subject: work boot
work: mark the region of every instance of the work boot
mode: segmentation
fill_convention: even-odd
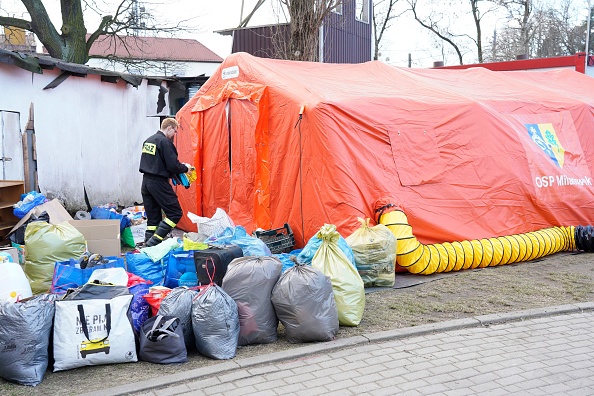
[[[177,224],[166,218],[161,221],[153,235],[146,243],[145,247],[150,247],[155,246],[162,242],[169,232],[174,228]]]
[[[145,245],[148,241],[155,233],[157,226],[150,226],[148,227],[147,228],[145,232],[144,241]]]

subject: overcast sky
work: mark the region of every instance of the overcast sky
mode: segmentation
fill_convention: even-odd
[[[195,38],[223,58],[231,53],[231,38],[214,33],[214,31],[235,27],[239,24],[241,15],[242,1],[244,5],[244,17],[252,10],[258,0],[218,0],[214,1],[198,0],[148,0],[144,2],[140,0],[140,4],[144,3],[153,10],[154,15],[159,21],[166,22],[188,21],[187,24],[195,28],[194,32],[179,34],[180,38]],[[389,32],[384,41],[384,48],[381,59],[397,66],[407,66],[408,52],[412,52],[415,60],[424,61],[424,67],[432,66],[433,58],[421,49],[430,45],[429,35],[416,25],[406,21],[399,21],[398,25]],[[250,22],[251,27],[276,22],[279,18],[278,7],[273,7],[279,0],[267,0],[255,14]],[[60,0],[42,0],[57,29],[61,26]],[[25,10],[20,0],[0,0],[0,7],[9,12],[11,16],[22,17]],[[87,19],[87,28],[90,32],[98,26],[99,18],[92,13],[84,11]],[[96,4],[115,3],[115,0],[97,0]],[[115,10],[115,6],[105,7],[105,14]],[[399,32],[405,32],[406,40],[398,38],[404,36]]]
[[[144,3],[150,8],[157,19],[164,23],[182,21],[196,29],[192,32],[177,35],[182,38],[195,38],[223,58],[231,53],[231,39],[227,36],[221,36],[213,31],[236,27],[240,22],[242,2],[244,5],[243,16],[250,12],[257,0],[144,0],[138,0],[140,4]],[[408,63],[408,54],[411,54],[413,67],[431,67],[436,60],[442,60],[442,56],[434,38],[429,31],[423,28],[408,14],[396,20],[383,39],[380,60],[392,65],[406,67]],[[251,26],[273,23],[278,20],[278,9],[272,5],[278,4],[278,0],[267,0],[250,21]],[[57,28],[61,27],[60,0],[42,0]],[[22,17],[24,8],[19,0],[0,0],[0,8],[11,11],[12,16]],[[492,34],[494,25],[505,23],[500,16],[490,20],[485,20],[483,27],[483,46],[486,46]],[[90,32],[98,26],[100,20],[96,17],[86,23]],[[456,56],[446,56],[446,64],[457,64]],[[470,34],[472,34],[472,18],[467,12],[465,18],[470,25]],[[96,4],[112,3],[116,4],[116,0],[96,0]],[[573,0],[578,3],[584,2],[584,20],[587,7],[587,0]],[[106,12],[114,12],[115,6],[104,7]],[[470,63],[472,59],[464,57],[465,63]],[[85,18],[93,14],[85,11]],[[457,24],[465,23],[461,17]],[[403,7],[405,2],[400,0]],[[559,0],[549,0],[555,2]]]

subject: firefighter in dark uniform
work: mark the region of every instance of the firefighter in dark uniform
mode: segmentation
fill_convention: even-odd
[[[174,118],[165,118],[161,124],[160,130],[146,140],[143,144],[139,170],[143,175],[141,192],[147,217],[147,229],[145,233],[145,242],[147,247],[154,246],[160,243],[181,219],[183,213],[176,194],[171,185],[169,179],[190,170],[190,165],[179,163],[177,150],[173,143],[173,138],[177,132],[178,124]],[[166,217],[162,219],[162,210]]]

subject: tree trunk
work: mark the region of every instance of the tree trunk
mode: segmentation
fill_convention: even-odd
[[[316,61],[318,57],[319,27],[320,23],[317,23],[316,19],[315,0],[291,0],[289,11],[291,16],[290,29],[290,38],[288,58],[293,60],[308,61]]]
[[[477,53],[478,63],[483,63],[482,39],[482,35],[480,21],[480,17],[478,7],[478,0],[472,0],[471,3],[472,10],[472,14],[474,19],[476,32],[476,39]]]
[[[88,61],[88,55],[86,43],[86,35],[87,31],[85,26],[81,4],[81,0],[61,0],[62,20],[63,24],[61,29],[64,42],[62,58],[69,62],[83,64]]]

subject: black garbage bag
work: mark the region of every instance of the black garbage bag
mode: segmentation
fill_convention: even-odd
[[[203,355],[215,359],[231,359],[235,356],[239,334],[239,321],[237,304],[222,288],[215,284],[211,284],[202,290],[193,302],[192,307],[192,327],[198,352]]]
[[[323,341],[329,341],[334,339],[339,329],[338,312],[334,298],[331,280],[317,269],[296,262],[296,265],[285,272],[280,278],[273,290],[271,299],[277,315],[280,321],[285,327],[287,340],[292,343]]]
[[[6,380],[24,385],[35,386],[42,382],[49,362],[48,348],[55,309],[54,302],[56,298],[52,295],[40,295],[21,302],[0,302],[0,376]]]
[[[222,283],[222,288],[237,302],[240,325],[240,331],[238,345],[263,344],[277,341],[277,334],[278,320],[271,301],[271,293],[281,274],[282,264],[279,259],[272,257],[250,257],[236,258],[230,263]]]
[[[33,214],[18,228],[6,236],[12,242],[16,244],[23,245],[25,244],[25,231],[28,224],[32,222],[41,221],[48,222],[49,224],[50,219],[49,214],[45,211],[38,216]]]
[[[158,311],[158,315],[169,316],[180,318],[180,324],[183,331],[183,335],[186,347],[189,351],[195,349],[195,345],[194,334],[192,328],[192,303],[198,294],[199,293],[186,287],[176,287],[162,300]]]

